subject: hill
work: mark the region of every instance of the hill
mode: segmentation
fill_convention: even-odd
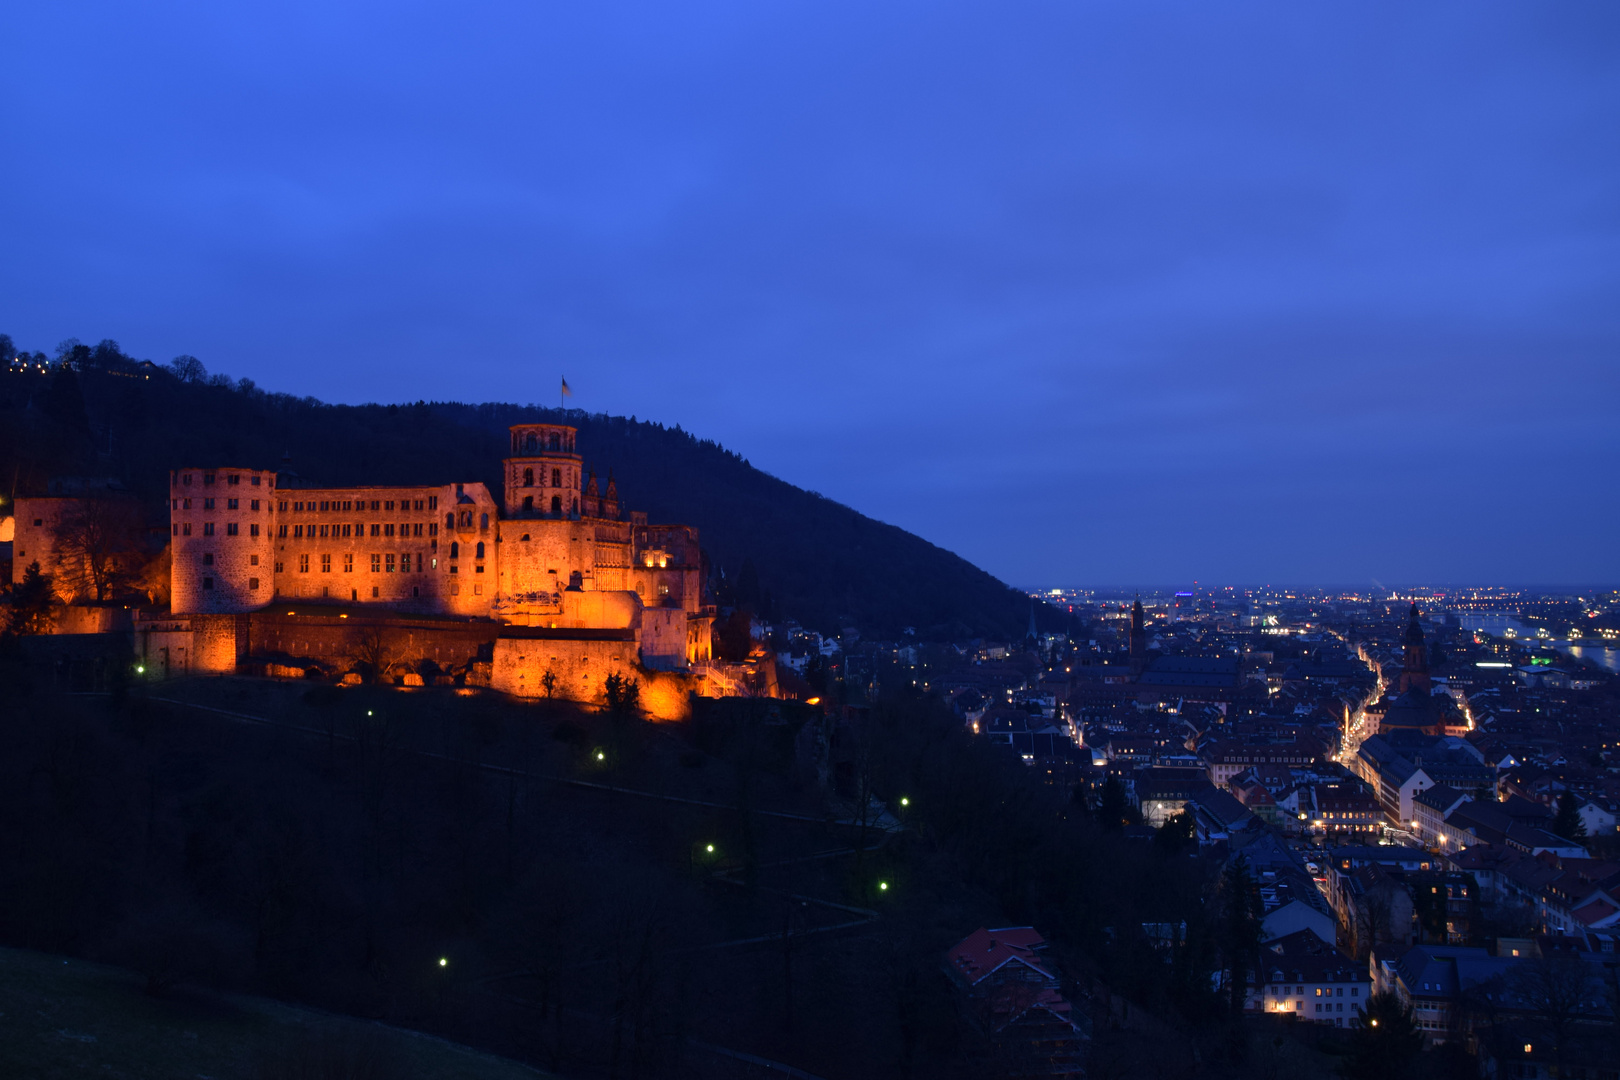
[[[1025,634],[1030,611],[1028,598],[957,556],[905,531],[755,469],[743,456],[682,430],[636,419],[506,404],[329,405],[309,397],[264,393],[247,380],[202,377],[200,365],[181,372],[129,359],[110,342],[94,349],[79,345],[74,370],[0,375],[0,474],[13,494],[41,493],[54,475],[113,476],[158,506],[172,467],[218,463],[290,471],[316,484],[433,484],[480,479],[498,492],[508,424],[539,419],[576,424],[587,463],[603,480],[613,471],[624,507],[647,511],[653,520],[698,526],[719,598],[831,633],[853,625],[872,635],[897,636],[909,626],[925,639],[1014,638]],[[1042,608],[1042,630],[1063,626],[1062,614]]]
[[[393,1078],[400,1080],[540,1080],[546,1075],[529,1067],[415,1032],[296,1007],[266,999],[191,989],[157,998],[143,992],[142,979],[134,972],[71,958],[0,947],[0,1074],[44,1080],[105,1074],[137,1080],[203,1075],[221,1080],[293,1080],[300,1077]]]

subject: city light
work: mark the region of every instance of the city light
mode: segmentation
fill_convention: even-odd
[[[887,891],[889,888],[889,884],[885,881],[879,883],[879,887],[880,891]]]
[[[715,852],[715,848],[714,844],[710,843],[705,846],[706,853],[712,854]]]
[[[909,807],[909,797],[901,797],[898,804],[902,807]]]
[[[597,751],[595,756],[597,761],[605,761],[605,753],[601,750]]]
[[[438,962],[439,966],[442,968],[447,967],[448,963],[448,959],[444,957],[441,957]]]

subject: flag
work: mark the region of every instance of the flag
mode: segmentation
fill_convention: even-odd
[[[565,376],[561,381],[561,395],[565,397],[572,396],[572,392],[567,382]]]

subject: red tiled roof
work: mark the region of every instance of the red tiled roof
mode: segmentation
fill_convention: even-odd
[[[968,986],[973,986],[1009,962],[1017,962],[1028,966],[1046,978],[1054,978],[1053,973],[1035,956],[1035,950],[1044,944],[1044,938],[1030,926],[993,929],[980,928],[948,952],[947,959],[951,967]]]

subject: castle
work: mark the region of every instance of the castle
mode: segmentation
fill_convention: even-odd
[[[641,512],[623,518],[612,478],[603,491],[585,470],[572,425],[536,423],[512,426],[499,500],[481,483],[404,487],[304,488],[269,471],[221,467],[180,468],[170,473],[171,613],[137,617],[137,654],[160,673],[230,671],[254,656],[273,655],[332,666],[354,658],[358,636],[387,634],[400,667],[432,660],[435,666],[467,666],[480,683],[512,694],[600,700],[605,679],[615,671],[643,682],[643,702],[654,715],[679,715],[688,692],[698,692],[710,657],[713,609],[703,605],[704,567],[694,527],[649,524]]]

